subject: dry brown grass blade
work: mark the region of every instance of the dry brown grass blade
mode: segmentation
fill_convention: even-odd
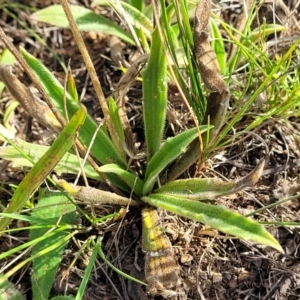
[[[81,53],[86,67],[89,74],[100,105],[103,113],[106,125],[110,134],[112,140],[119,153],[125,157],[125,154],[123,149],[119,142],[118,138],[116,133],[109,113],[109,109],[98,77],[96,71],[89,54],[82,37],[74,18],[67,0],[61,0],[61,4],[63,8],[67,18],[73,35],[77,45]]]
[[[143,54],[136,59],[130,66],[125,73],[118,82],[116,90],[113,94],[114,98],[118,104],[119,108],[119,114],[122,124],[125,136],[126,143],[123,147],[127,154],[131,158],[135,158],[137,153],[134,140],[132,131],[126,112],[126,105],[127,93],[131,86],[136,82],[136,78],[143,68],[149,58],[149,54]]]
[[[209,39],[208,26],[211,8],[211,0],[201,0],[198,5],[196,9],[194,21],[194,49],[196,56],[198,60],[198,67],[204,83],[206,87],[212,91],[217,92],[220,94],[227,90],[227,87],[222,77],[220,69],[218,64],[216,55],[211,46]]]
[[[19,80],[12,72],[12,65],[3,64],[5,65],[0,65],[0,79],[5,85],[8,89],[11,94],[21,105],[25,111],[38,120],[38,122],[47,128],[50,128],[57,132],[61,132],[61,126],[52,112],[46,103],[42,101],[37,98],[31,93],[30,89],[24,86]]]
[[[198,68],[206,88],[212,91],[208,99],[207,111],[206,112],[205,121],[209,120],[210,124],[214,125],[214,128],[211,133],[211,139],[213,139],[223,125],[225,115],[227,111],[229,100],[229,92],[225,82],[224,81],[219,67],[216,55],[211,46],[209,39],[208,27],[211,8],[211,0],[201,0],[198,4],[195,13],[193,35],[194,33],[194,49],[198,64]]]
[[[236,186],[234,190],[234,192],[237,192],[242,190],[246,187],[254,187],[260,178],[263,172],[265,165],[266,160],[264,159],[262,159],[258,164],[252,171],[252,172],[243,178],[239,181],[238,181]]]
[[[25,60],[16,48],[12,43],[9,38],[0,27],[0,38],[8,49],[12,53],[23,68],[31,80],[42,96],[60,124],[64,127],[66,126],[66,121],[53,104],[49,96],[42,86],[42,85],[35,74],[34,73],[30,68]]]

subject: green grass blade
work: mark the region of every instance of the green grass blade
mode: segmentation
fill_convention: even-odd
[[[205,114],[206,100],[202,92],[200,76],[198,72],[196,60],[193,54],[194,50],[194,46],[193,35],[190,20],[191,16],[190,11],[190,4],[186,1],[173,1],[174,8],[178,25],[179,33],[177,37],[181,46],[184,51],[184,60],[187,62],[183,65],[179,64],[178,55],[178,49],[172,49],[176,45],[168,43],[170,46],[170,52],[172,53],[172,57],[175,63],[176,67],[174,71],[176,78],[189,103],[197,117],[200,123],[201,123]],[[165,30],[168,37],[168,24],[164,24]],[[182,70],[183,68],[186,72],[186,75]],[[167,9],[171,8],[171,4]],[[162,15],[164,11],[162,7]],[[193,15],[194,13],[194,6],[193,8]],[[188,77],[188,83],[186,82]]]
[[[158,194],[153,194],[142,198],[143,201],[149,204],[191,219],[197,221],[201,222],[219,230],[222,232],[238,237],[245,240],[252,240],[255,242],[270,246],[283,253],[283,251],[280,245],[272,235],[261,225],[252,220],[234,212],[225,209],[219,206],[212,205],[187,199],[183,200],[183,198],[168,195]]]
[[[19,252],[24,249],[26,249],[37,244],[37,243],[46,239],[50,239],[55,235],[63,231],[66,232],[66,230],[75,229],[75,226],[65,225],[58,225],[55,231],[49,232],[45,235],[38,237],[35,238],[35,239],[20,245],[0,254],[0,260],[3,259],[7,258]],[[32,216],[28,216],[28,220],[24,220],[30,222],[33,224],[39,224],[37,225],[32,225],[28,227],[25,227],[14,229],[9,230],[10,233],[14,231],[21,230],[31,230],[31,231],[43,229],[49,229],[47,230],[53,229],[53,223],[48,224],[50,222],[46,219],[34,218]],[[13,217],[17,214],[6,214],[8,216]],[[14,217],[17,219],[22,219],[17,216]]]
[[[40,80],[44,88],[61,114],[65,116],[63,98],[64,100],[64,88],[46,67],[38,60],[26,51],[25,49],[21,48],[20,50],[22,55],[34,73]],[[127,167],[126,163],[116,149],[110,138],[104,130],[100,128],[96,135],[96,137],[91,150],[92,155],[96,157],[102,164],[109,163],[116,163],[122,166]],[[79,140],[87,147],[89,146],[97,129],[97,125],[89,115],[87,115],[86,119],[79,132]],[[74,101],[68,93],[66,93],[67,107],[69,118],[76,112],[80,105]]]
[[[134,44],[132,37],[119,26],[107,19],[100,15],[99,15],[88,9],[80,6],[70,5],[71,10],[77,24],[80,30],[87,31],[92,31],[101,32],[106,34],[110,34],[118,37],[124,41],[129,43]],[[68,28],[69,24],[63,9],[61,5],[52,5],[38,11],[31,15],[32,19],[38,21],[47,23],[59,27]]]
[[[0,216],[4,216],[10,218],[16,219],[17,220],[21,220],[27,222],[33,222],[38,223],[42,226],[47,226],[47,222],[46,222],[42,219],[38,218],[34,218],[31,216],[25,215],[18,213],[0,213]],[[2,232],[10,232],[18,230],[26,230],[29,228],[25,227],[21,227],[23,228],[14,228],[8,229]],[[0,255],[0,260],[2,257],[0,253]]]
[[[73,143],[76,136],[77,131],[84,121],[86,116],[86,109],[82,106],[75,114],[67,125],[62,131],[53,144],[50,148],[32,168],[24,178],[16,190],[10,203],[8,207],[5,211],[7,213],[11,213],[19,211],[25,204],[40,185],[54,168],[66,152],[71,148]],[[2,218],[0,221],[0,232],[12,221],[8,218]]]
[[[153,31],[152,38],[152,42],[148,64],[142,75],[143,79],[143,106],[144,124],[147,147],[148,161],[159,149],[164,129],[167,105],[167,92],[166,71],[167,67],[166,60],[166,56],[159,32],[158,27]]]
[[[276,32],[277,34],[287,29],[283,26],[279,24],[264,24],[252,30],[249,34],[248,39],[245,39],[245,41],[243,43],[244,46],[247,47],[251,46],[251,42],[255,43],[256,42],[257,44],[262,41],[260,40],[265,40],[268,35],[273,34]]]
[[[55,280],[56,272],[58,268],[64,248],[67,244],[62,244],[61,246],[54,249],[53,250],[35,258],[32,262],[32,273],[31,278],[33,295],[33,299],[36,300],[48,299],[50,291]],[[48,196],[41,199],[40,200],[31,215],[37,218],[41,218],[46,220],[54,226],[59,221],[70,224],[75,224],[76,218],[75,212],[76,208],[72,203],[68,202],[68,198],[61,193],[53,193]],[[54,243],[59,241],[64,238],[67,234],[66,232],[55,232],[57,233],[41,241],[34,246],[32,250],[32,256],[46,249]],[[42,237],[50,229],[44,228],[34,229],[30,231],[30,240],[33,241],[37,238]],[[67,202],[63,206],[61,202]]]
[[[181,133],[172,138],[168,138],[161,148],[155,154],[149,162],[147,168],[145,176],[143,191],[143,195],[145,195],[151,191],[160,173],[168,164],[172,162],[180,155],[185,151],[187,146],[197,137],[198,133],[198,128],[192,128]],[[206,125],[200,127],[200,132],[206,131],[207,127]]]
[[[51,252],[53,250],[60,247],[65,244],[69,242],[70,239],[77,233],[79,232],[75,231],[74,232],[69,234],[62,239],[54,243],[53,243],[48,247],[42,251],[39,252],[34,255],[32,255],[21,262],[6,273],[5,275],[1,276],[0,277],[0,286],[6,278],[11,276],[14,274],[23,267],[24,267],[29,263],[38,257],[41,256],[45,255],[47,252]]]
[[[250,98],[240,109],[233,117],[228,123],[224,130],[220,134],[216,143],[214,144],[216,145],[222,140],[223,140],[228,133],[235,125],[245,114],[245,113],[249,108],[256,100],[257,98],[268,85],[268,84],[272,83],[274,79],[277,75],[276,74],[280,69],[283,64],[290,58],[292,54],[298,46],[300,42],[300,37],[298,37],[283,56],[280,61],[278,61],[270,71],[270,72],[265,74],[265,70],[263,71],[264,75],[264,79],[262,83],[256,88]],[[258,126],[255,121],[244,130],[250,130],[256,126]],[[270,119],[270,112],[266,112],[266,119]],[[252,56],[249,60],[256,64],[257,63]],[[280,101],[280,105],[276,106],[281,106],[282,104]],[[299,99],[299,97],[296,98]],[[261,66],[260,69],[261,71]]]
[[[226,51],[224,45],[222,36],[220,31],[219,28],[214,20],[215,19],[210,19],[210,25],[212,37],[212,48],[216,54],[219,66],[220,66],[221,74],[224,74],[226,70]]]
[[[99,255],[105,263],[117,273],[125,278],[133,281],[137,283],[142,285],[146,285],[145,283],[129,275],[128,274],[123,272],[117,268],[108,260],[107,259],[102,249],[102,240],[103,239],[99,238],[97,243],[94,244],[97,251]]]
[[[84,298],[84,294],[86,291],[87,285],[91,275],[92,270],[95,265],[95,263],[98,253],[98,249],[96,244],[96,247],[94,247],[91,255],[89,258],[89,262],[85,270],[84,271],[84,275],[80,284],[78,291],[76,295],[75,300],[80,300]]]

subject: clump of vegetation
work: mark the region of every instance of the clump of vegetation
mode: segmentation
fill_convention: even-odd
[[[50,299],[82,299],[90,277],[99,257],[118,274],[146,287],[146,292],[150,295],[187,298],[188,289],[184,284],[171,242],[166,234],[158,209],[162,209],[179,216],[199,222],[235,237],[272,247],[282,253],[282,247],[260,222],[211,202],[218,197],[233,194],[255,185],[261,176],[268,158],[267,146],[256,166],[249,174],[233,182],[226,182],[216,178],[198,177],[208,160],[236,142],[240,142],[245,133],[252,134],[271,117],[287,118],[297,105],[297,89],[299,85],[287,71],[294,63],[292,59],[299,41],[295,41],[281,57],[271,58],[263,49],[267,36],[284,30],[283,26],[264,24],[255,28],[250,27],[257,13],[254,2],[250,8],[243,31],[238,32],[211,12],[211,1],[206,0],[192,5],[185,1],[155,1],[147,6],[140,1],[104,1],[119,14],[130,30],[130,34],[119,26],[90,10],[68,5],[67,1],[62,0],[60,4],[36,11],[32,16],[36,20],[62,27],[70,27],[81,53],[96,93],[103,115],[103,124],[98,125],[79,101],[76,83],[69,69],[63,86],[46,66],[23,48],[18,52],[2,30],[0,36],[5,45],[13,54],[41,94],[45,102],[37,100],[6,64],[0,65],[0,78],[13,96],[31,116],[59,134],[51,146],[39,146],[19,140],[14,142],[3,136],[12,145],[1,148],[0,156],[19,165],[31,168],[16,188],[10,202],[1,214],[0,233],[7,235],[22,230],[30,232],[28,241],[0,254],[0,260],[8,260],[18,253],[31,253],[22,260],[10,262],[1,269],[0,286],[6,300],[12,293],[16,299],[24,299],[8,279],[27,264],[32,263],[31,282],[33,299],[48,299],[65,249],[75,236],[94,232],[79,246],[80,250],[63,275],[63,279],[80,255],[86,252],[91,253],[75,295],[56,296]],[[141,54],[134,64],[122,69],[124,73],[119,82],[117,91],[106,98],[79,30],[96,30],[110,34],[137,48]],[[145,263],[142,279],[136,279],[131,270],[126,273],[106,258],[101,230],[113,222],[125,219],[126,211],[138,207],[142,212],[142,246],[145,253]],[[129,118],[126,91],[141,73],[142,95],[142,121],[145,140],[138,139],[134,125]],[[186,107],[184,113],[189,115],[189,120],[171,133],[167,128],[169,87],[173,87]],[[85,212],[75,199],[90,205],[111,205],[124,208],[98,216]],[[53,170],[59,175],[66,173],[78,175],[75,184],[49,176]],[[240,87],[237,77],[243,65],[249,74]],[[29,222],[29,226],[6,228],[14,220]],[[267,96],[260,108],[255,107],[255,101],[263,91]],[[105,189],[89,187],[88,178],[101,182]],[[40,186],[45,180],[55,188],[55,192],[46,192]],[[231,43],[234,49],[226,60],[226,47]],[[82,176],[86,186],[78,186],[78,178]],[[92,6],[104,5],[103,1],[94,0]],[[31,198],[38,189],[38,204]],[[189,16],[191,11],[195,11],[192,27]],[[236,130],[244,118],[246,123],[241,130]],[[230,40],[225,42],[222,34],[226,33]],[[145,297],[144,291],[138,286],[137,291]],[[283,105],[281,94],[283,87],[285,91]],[[197,176],[189,176],[192,169]],[[83,224],[77,223],[79,215]],[[31,211],[20,213],[25,208]],[[253,117],[248,115],[254,110]]]

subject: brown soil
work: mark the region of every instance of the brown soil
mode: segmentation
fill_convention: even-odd
[[[174,298],[183,299],[247,299],[255,300],[262,299],[293,300],[300,299],[300,256],[298,248],[300,240],[299,230],[292,226],[281,227],[267,226],[268,230],[277,238],[286,253],[281,254],[270,248],[228,237],[200,224],[161,212],[161,216],[173,246],[181,280],[181,286],[177,289],[185,295]],[[69,30],[56,28],[33,21],[30,17],[31,11],[28,7],[37,8],[46,7],[59,1],[26,0],[13,2],[21,3],[28,8],[8,7],[0,10],[0,25],[16,46],[21,46],[41,61],[63,82],[65,74],[52,53],[56,53],[67,66],[69,60],[82,101],[97,122],[101,122],[102,114],[79,52]],[[244,214],[295,194],[299,191],[299,179],[300,154],[296,137],[298,120],[291,120],[292,127],[279,120],[271,119],[255,131],[266,141],[269,148],[269,161],[263,176],[254,189],[218,199],[218,204]],[[90,235],[103,235],[103,250],[110,261],[117,267],[127,273],[138,274],[137,266],[143,274],[144,255],[141,249],[141,211],[134,209],[129,211],[123,219],[112,221],[100,228],[76,236],[76,241],[85,241]],[[235,180],[247,174],[266,153],[265,147],[255,137],[250,136],[241,142],[212,157],[206,168],[201,171],[202,176]],[[130,283],[99,260],[93,272],[83,299],[146,299],[144,295],[140,296],[138,287]],[[117,65],[111,58],[111,37],[104,34],[89,33],[83,35],[106,96],[110,95],[115,88],[122,74]],[[61,283],[62,273],[66,271],[78,251],[78,245],[73,241],[65,251],[52,292],[52,296],[65,293],[75,295],[81,281],[81,273],[84,269],[89,258],[89,253],[83,253]],[[10,122],[16,129],[16,136],[31,142],[46,144],[52,143],[54,135],[40,125],[18,105],[11,116]],[[14,193],[10,184],[18,184],[24,176],[24,169],[13,167],[3,159],[0,163],[1,199],[4,206]],[[261,221],[298,221],[299,199],[295,199],[257,215],[254,218]],[[141,144],[144,142],[141,114],[141,86],[137,82],[130,90],[128,96],[128,116],[134,120],[134,130]],[[177,130],[178,120],[185,126],[192,122],[175,99],[169,113],[168,124],[168,131]],[[11,280],[27,299],[31,299],[30,280],[30,264],[15,274]],[[0,238],[0,253],[29,239],[27,233],[15,233],[12,241],[6,235]],[[224,21],[234,23],[238,28],[243,14],[236,9],[224,8],[222,14]],[[95,211],[98,216],[118,211],[119,207],[107,205],[103,207],[82,206],[88,214]],[[123,44],[122,55],[127,62],[132,63],[138,51]],[[0,100],[0,112],[2,117],[11,100],[10,96],[6,91]],[[267,2],[261,10],[261,20],[274,20]],[[116,22],[120,22],[110,8],[98,9],[97,11]],[[297,20],[297,5],[286,1],[286,7]],[[27,29],[30,28],[42,38],[49,48],[44,47]],[[90,0],[78,1],[74,0],[69,3],[90,7]],[[276,7],[276,13],[283,18],[288,13],[281,7]],[[299,29],[294,23],[288,37],[293,37]],[[31,84],[20,69],[19,74],[24,83]],[[147,295],[148,299],[162,299],[162,296]],[[92,182],[89,184],[99,187],[99,183]],[[283,45],[279,51],[285,51]],[[6,262],[0,262],[0,268]]]

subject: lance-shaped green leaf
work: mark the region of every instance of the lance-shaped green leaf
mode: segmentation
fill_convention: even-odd
[[[110,116],[118,137],[120,141],[121,145],[125,145],[125,139],[124,128],[123,128],[119,113],[119,109],[116,103],[112,97],[110,97],[108,101],[109,110]]]
[[[32,271],[31,276],[33,300],[44,299],[49,299],[49,294],[55,280],[55,276],[60,262],[61,262],[63,251],[66,244],[61,244],[60,247],[57,247],[41,256],[37,256],[32,262]],[[59,221],[63,223],[72,224],[76,224],[76,208],[74,204],[70,203],[65,195],[61,193],[52,193],[47,196],[40,199],[32,214],[36,218],[40,218],[48,221],[48,224],[52,224],[53,227]],[[67,231],[54,230],[56,233],[40,241],[33,246],[32,251],[33,256],[43,251],[55,243],[60,241],[67,235]],[[49,230],[48,226],[41,228],[30,229],[30,240],[34,242],[34,240],[46,235]],[[39,225],[40,223],[32,222],[33,225]]]
[[[99,170],[101,173],[108,174],[114,174],[121,178],[130,188],[134,193],[135,195],[140,196],[142,195],[143,183],[143,181],[136,175],[126,170],[115,164],[107,164],[105,165],[100,167]]]
[[[153,30],[152,22],[140,11],[136,8],[129,4],[123,1],[119,1],[122,6],[123,10],[124,10],[129,21],[135,28],[140,29],[144,32],[147,37],[150,38],[152,30]],[[119,5],[116,5],[116,1],[114,0],[112,1],[106,1],[106,3],[98,3],[101,1],[93,1],[92,6],[93,8],[97,5],[111,5],[118,14],[122,16],[123,14],[122,10],[121,10]]]
[[[0,286],[0,300],[25,300],[25,299],[14,285],[10,282],[8,280],[5,276],[0,273],[0,277],[2,277],[3,278],[2,283]]]
[[[0,147],[0,157],[4,159],[12,162],[12,167],[32,167],[36,161],[37,161],[49,150],[50,146],[47,146],[29,143],[17,138],[13,145],[13,146]],[[62,158],[54,168],[55,172],[59,175],[63,173],[73,174],[77,174],[80,169],[79,160],[83,168],[84,172],[87,177],[102,181],[102,179],[98,173],[87,163],[83,166],[83,159],[78,157],[74,154],[67,152]]]
[[[68,92],[74,100],[75,102],[79,103],[79,98],[76,86],[75,80],[70,70],[68,70],[67,83],[67,90]]]
[[[46,152],[51,147],[29,143],[17,138],[16,142],[12,143],[12,146],[0,147],[0,157],[7,160],[12,161],[12,167],[32,167],[36,161],[38,161]],[[87,161],[83,166],[84,160],[68,152],[61,159],[55,167],[54,170],[59,176],[63,173],[73,174],[77,175],[82,165],[86,177],[102,181],[102,178]],[[142,185],[140,178],[136,181],[135,180],[136,176],[128,171],[125,171],[120,167],[118,171],[115,167],[111,169],[109,163],[107,168],[105,168],[108,179],[118,188],[129,193],[133,190],[139,195],[141,195]],[[126,175],[120,176],[124,171]]]
[[[166,54],[163,46],[163,42],[161,39],[158,28],[153,31],[152,38],[152,42],[148,64],[142,75],[143,79],[143,106],[144,124],[147,147],[148,162],[159,149],[164,129],[167,105],[167,76],[166,72],[167,68],[166,59]]]
[[[82,106],[74,115],[70,121],[67,125],[62,131],[48,151],[46,152],[27,174],[19,185],[15,192],[9,205],[5,211],[5,213],[13,213],[19,211],[25,204],[40,185],[46,178],[54,168],[66,152],[71,148],[78,129],[84,122],[86,115],[86,109]],[[11,219],[6,217],[5,217],[0,220],[0,232],[10,223]]]
[[[26,51],[25,49],[21,48],[20,50],[22,55],[32,70],[39,79],[42,85],[61,114],[65,116],[63,98],[64,100],[64,88],[46,67],[38,60]],[[126,168],[126,164],[119,153],[117,151],[111,140],[103,129],[101,127],[97,133],[93,144],[91,150],[92,155],[96,157],[102,164],[109,163],[116,163]],[[87,147],[89,146],[97,129],[97,125],[89,115],[87,115],[86,119],[79,132],[79,140]],[[78,110],[79,104],[71,97],[69,93],[66,93],[66,102],[69,118]]]
[[[186,199],[197,200],[204,200],[213,199],[217,197],[230,194],[235,193],[242,190],[246,187],[253,187],[260,178],[264,168],[265,161],[263,158],[259,163],[255,169],[251,173],[240,180],[236,182],[224,182],[216,178],[199,178],[185,179],[173,181],[166,184],[154,192],[161,194],[168,194],[173,195],[177,197],[182,197]]]
[[[78,26],[80,30],[87,31],[92,31],[101,32],[106,34],[110,34],[118,37],[128,43],[134,44],[132,37],[119,26],[102,16],[97,14],[90,10],[86,8],[74,5],[70,5],[72,13]],[[59,27],[68,28],[69,24],[61,5],[52,5],[38,11],[31,15],[32,18],[38,21],[47,23]]]
[[[262,225],[257,223],[254,221],[239,214],[223,208],[219,206],[212,205],[187,199],[183,200],[183,198],[164,194],[152,194],[142,198],[143,201],[149,204],[191,219],[197,221],[201,222],[219,230],[222,232],[247,240],[251,240],[274,248],[283,253],[283,251],[280,245],[277,241]]]
[[[168,138],[162,146],[156,153],[149,162],[147,168],[145,176],[143,191],[143,196],[150,192],[158,177],[161,172],[168,164],[172,162],[180,155],[184,152],[189,144],[197,137],[198,133],[198,128],[192,128],[181,133],[172,138]],[[206,125],[200,127],[200,133],[206,131],[207,127]]]

